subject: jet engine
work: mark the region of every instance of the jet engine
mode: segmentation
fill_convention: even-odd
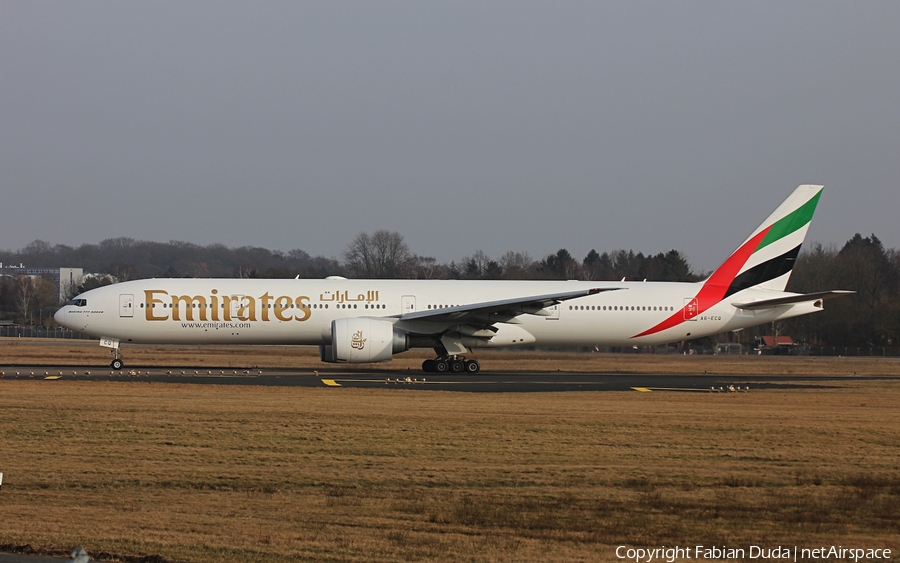
[[[322,361],[332,363],[368,363],[390,361],[393,354],[402,352],[409,349],[408,337],[406,333],[396,331],[392,323],[380,320],[364,318],[342,318],[333,321],[331,327],[331,345],[320,345],[320,357]]]

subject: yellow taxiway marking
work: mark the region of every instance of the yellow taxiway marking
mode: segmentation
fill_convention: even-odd
[[[60,379],[61,376],[55,375],[51,376],[48,376],[43,379],[47,380],[56,380]]]
[[[651,389],[650,388],[642,387],[632,387],[632,389],[639,392],[643,392],[647,393],[651,392]]]
[[[325,385],[330,386],[342,386],[334,380],[332,379],[323,379],[321,380]]]

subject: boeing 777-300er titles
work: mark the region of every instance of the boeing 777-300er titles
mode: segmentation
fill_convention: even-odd
[[[510,281],[320,279],[150,279],[130,281],[90,290],[69,301],[54,317],[63,326],[99,338],[101,346],[112,348],[114,369],[122,369],[119,343],[168,344],[271,344],[318,345],[322,362],[363,363],[390,361],[393,355],[417,347],[433,348],[437,356],[422,363],[425,372],[479,372],[479,361],[464,356],[476,348],[528,346],[634,346],[659,345],[732,331],[822,310],[824,299],[849,292],[837,290],[802,295],[784,291],[822,191],[822,186],[804,185],[797,188],[712,275],[702,282],[646,282]]]

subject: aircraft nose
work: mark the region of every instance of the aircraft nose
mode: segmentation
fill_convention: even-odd
[[[65,317],[65,312],[68,307],[64,306],[59,309],[54,315],[54,319],[59,325],[66,326],[65,321],[64,323]]]

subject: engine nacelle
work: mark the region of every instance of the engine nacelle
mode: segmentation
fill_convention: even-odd
[[[375,319],[361,318],[343,318],[332,321],[331,329],[332,341],[331,345],[320,346],[320,359],[325,362],[368,363],[388,361],[392,359],[392,354],[402,352],[409,349],[407,334],[395,330],[392,323]]]

